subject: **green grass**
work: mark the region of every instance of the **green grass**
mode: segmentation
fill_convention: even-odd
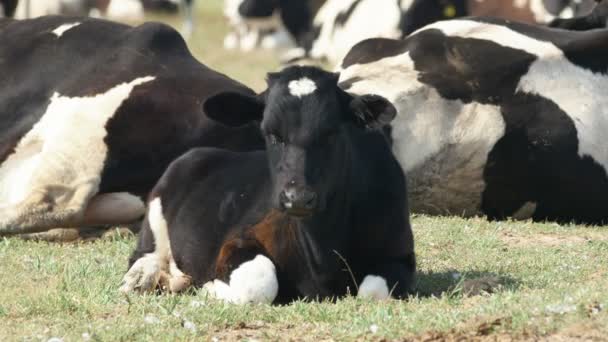
[[[56,244],[8,239],[0,240],[0,341],[43,340],[58,336],[66,341],[90,340],[99,341],[134,341],[211,340],[215,337],[221,340],[370,340],[415,338],[430,339],[528,337],[607,339],[608,329],[608,227],[601,228],[518,222],[489,222],[479,219],[440,218],[420,216],[413,218],[419,267],[418,294],[407,301],[370,302],[349,298],[333,303],[296,303],[283,307],[262,305],[234,306],[214,302],[197,293],[185,295],[150,295],[126,297],[119,294],[117,288],[126,269],[128,256],[135,243],[135,238],[117,238],[90,243]],[[277,58],[269,52],[242,53],[223,51],[222,42],[226,27],[220,13],[220,0],[199,1],[198,28],[189,43],[195,56],[209,66],[260,90],[263,86],[265,73],[279,68]],[[491,282],[490,293],[466,295],[476,283]],[[179,23],[176,19],[156,17],[173,24]]]
[[[479,219],[416,217],[414,221],[419,266],[418,293],[408,301],[372,302],[349,298],[333,303],[295,303],[284,307],[263,305],[232,306],[209,300],[201,294],[122,296],[117,291],[129,254],[135,243],[134,238],[118,238],[89,243],[59,245],[10,239],[0,241],[0,276],[3,286],[0,296],[0,341],[29,339],[44,340],[54,336],[77,341],[85,333],[97,340],[194,340],[218,338],[222,340],[270,339],[275,340],[295,339],[314,340],[328,339],[345,340],[441,336],[538,337],[608,336],[608,229],[601,228],[508,222],[489,222]],[[467,284],[480,279],[492,279],[491,293],[466,295]],[[184,322],[194,323],[195,331],[184,328]],[[378,330],[372,334],[370,327],[376,325]]]

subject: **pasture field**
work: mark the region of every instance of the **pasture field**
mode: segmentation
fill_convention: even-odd
[[[25,241],[15,238],[0,239],[0,341],[46,341],[54,337],[67,341],[248,341],[398,340],[450,341],[465,340],[539,340],[562,341],[579,340],[608,341],[608,227],[591,227],[523,222],[490,222],[479,218],[467,219],[413,215],[413,221],[419,270],[417,291],[410,300],[374,302],[351,298],[332,302],[315,303],[299,302],[286,306],[251,305],[235,306],[216,302],[195,291],[181,295],[160,295],[124,296],[116,291],[126,270],[128,257],[135,244],[135,237],[116,234],[98,241],[65,244]],[[206,64],[259,90],[264,86],[264,73],[279,68],[278,59],[268,52],[241,53],[223,51],[221,47],[226,24],[220,14],[221,0],[199,0],[197,29],[190,45],[195,55]],[[175,24],[175,19],[155,17]]]

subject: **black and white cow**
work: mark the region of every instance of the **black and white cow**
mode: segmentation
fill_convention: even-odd
[[[608,24],[607,20],[608,16],[608,0],[596,0],[597,6],[589,14],[568,19],[559,18],[552,21],[548,26],[572,30],[581,30],[581,31],[599,28],[605,28]]]
[[[18,0],[0,0],[0,18],[5,17],[11,17],[13,16],[17,6],[18,2]]]
[[[532,23],[546,23],[558,17],[570,17],[589,13],[593,7],[594,0],[329,0],[320,10],[314,20],[312,33],[305,35],[307,41],[301,42],[300,47],[290,51],[282,58],[287,62],[295,61],[305,57],[316,59],[325,59],[337,64],[356,43],[369,38],[402,38],[422,27],[437,21],[466,16],[491,16]]]
[[[33,18],[46,15],[57,15],[57,14],[102,17],[114,20],[139,21],[144,20],[144,11],[159,11],[177,13],[180,5],[183,9],[184,18],[183,31],[187,37],[192,33],[193,27],[193,19],[192,10],[193,0],[19,0],[0,0],[0,7],[5,9],[0,12],[0,16],[13,17],[17,19],[24,19]]]
[[[312,30],[312,21],[315,13],[325,0],[225,0],[224,5],[224,14],[228,20],[231,30],[224,39],[224,47],[228,49],[240,48],[245,51],[252,50],[260,45],[264,48],[273,49],[292,47],[297,43],[302,43]]]
[[[0,235],[43,231],[50,228],[131,222],[144,214],[143,203],[130,193],[145,195],[153,186],[171,161],[192,147],[209,146],[246,150],[263,147],[263,139],[254,125],[237,128],[229,128],[210,120],[203,113],[202,102],[218,93],[230,91],[246,95],[254,95],[250,89],[200,64],[189,52],[184,41],[176,31],[162,24],[150,23],[134,27],[92,18],[49,16],[23,21],[0,19],[0,145]]]
[[[397,107],[398,115],[391,125],[394,152],[407,174],[412,211],[436,214],[477,215],[482,214],[494,219],[531,217],[536,220],[576,221],[590,223],[607,222],[608,216],[605,206],[608,201],[608,149],[603,138],[608,128],[608,102],[603,94],[608,85],[608,30],[568,31],[495,19],[469,19],[438,22],[416,32],[403,40],[373,39],[362,42],[352,49],[342,63],[341,86],[353,93],[376,93],[392,101]]]
[[[210,148],[195,149],[172,163],[151,194],[148,214],[121,288],[124,292],[153,290],[159,285],[171,291],[183,290],[188,285],[202,286],[221,299],[235,303],[258,302],[288,302],[297,298],[331,298],[347,294],[349,288],[359,295],[381,299],[390,296],[403,297],[412,289],[415,273],[415,255],[407,205],[404,176],[384,134],[378,128],[391,120],[396,112],[394,106],[381,97],[373,95],[352,96],[337,87],[338,75],[310,67],[290,67],[279,73],[269,75],[267,90],[258,97],[224,92],[207,100],[204,110],[208,115],[230,126],[242,126],[244,113],[261,123],[261,130],[266,137],[266,151],[239,153]]]

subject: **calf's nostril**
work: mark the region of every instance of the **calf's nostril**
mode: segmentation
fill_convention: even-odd
[[[309,194],[308,194],[307,198],[304,204],[307,209],[312,209],[316,207],[316,194],[312,193],[311,193]]]

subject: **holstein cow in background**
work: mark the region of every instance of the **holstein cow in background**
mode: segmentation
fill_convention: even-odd
[[[17,6],[18,2],[18,0],[0,0],[0,18],[3,17],[11,17],[13,16]]]
[[[171,161],[194,146],[213,146],[244,150],[263,147],[263,140],[254,125],[231,129],[210,120],[204,115],[202,103],[215,94],[230,91],[250,96],[254,94],[250,89],[200,64],[189,52],[184,41],[176,31],[162,24],[149,23],[136,27],[91,18],[51,16],[21,21],[9,19],[0,20],[0,170],[0,235],[37,232],[56,227],[77,227],[90,224],[118,224],[133,221],[143,215],[143,203],[130,193],[146,195]]]
[[[313,29],[306,37],[307,41],[301,42],[300,47],[289,51],[282,59],[288,63],[304,58],[325,59],[337,64],[356,43],[369,38],[402,38],[422,27],[437,21],[466,16],[492,16],[531,23],[536,22],[544,24],[557,17],[570,17],[589,13],[593,7],[594,0],[442,0],[329,0],[320,10],[314,20]]]
[[[492,219],[503,219],[508,217],[592,223],[606,223],[608,216],[605,206],[608,201],[608,149],[603,138],[608,130],[608,103],[603,93],[608,86],[608,30],[595,30],[582,32],[559,30],[497,19],[470,19],[439,22],[421,29],[404,40],[373,39],[362,42],[352,49],[342,63],[341,86],[349,92],[379,94],[397,105],[398,115],[391,125],[394,152],[407,174],[412,211],[435,214],[486,215]]]
[[[608,16],[608,0],[597,0],[598,3],[591,13],[585,16],[582,16],[569,19],[561,19],[559,18],[552,21],[548,26],[573,30],[587,30],[599,28],[605,28],[608,24],[607,20]]]
[[[71,15],[90,15],[96,17],[105,17],[114,20],[139,21],[144,20],[144,11],[157,11],[173,13],[177,13],[180,5],[183,9],[184,17],[183,31],[186,36],[191,35],[193,28],[193,19],[192,10],[193,0],[20,0],[0,0],[0,7],[4,7],[4,16],[20,19],[32,18],[47,15],[54,15],[58,14]],[[0,16],[2,16],[2,11],[0,11]]]
[[[240,126],[244,115],[261,122],[261,130],[266,137],[266,151],[239,153],[209,148],[195,149],[172,163],[149,197],[149,211],[121,288],[124,292],[153,290],[158,285],[177,292],[191,284],[203,286],[212,294],[224,300],[237,303],[258,302],[284,303],[299,298],[318,299],[339,297],[357,289],[358,295],[372,298],[403,297],[413,288],[415,272],[415,256],[406,198],[404,175],[380,127],[389,122],[396,114],[395,107],[382,97],[371,95],[352,96],[337,87],[338,76],[312,67],[292,67],[268,77],[268,89],[258,97],[232,93],[221,93],[207,100],[204,112],[229,126]]]
[[[325,0],[224,0],[224,13],[230,24],[231,30],[224,39],[224,47],[228,49],[240,48],[245,51],[252,50],[260,45],[264,48],[273,49],[292,47],[297,43],[302,43],[311,31],[313,17]]]

